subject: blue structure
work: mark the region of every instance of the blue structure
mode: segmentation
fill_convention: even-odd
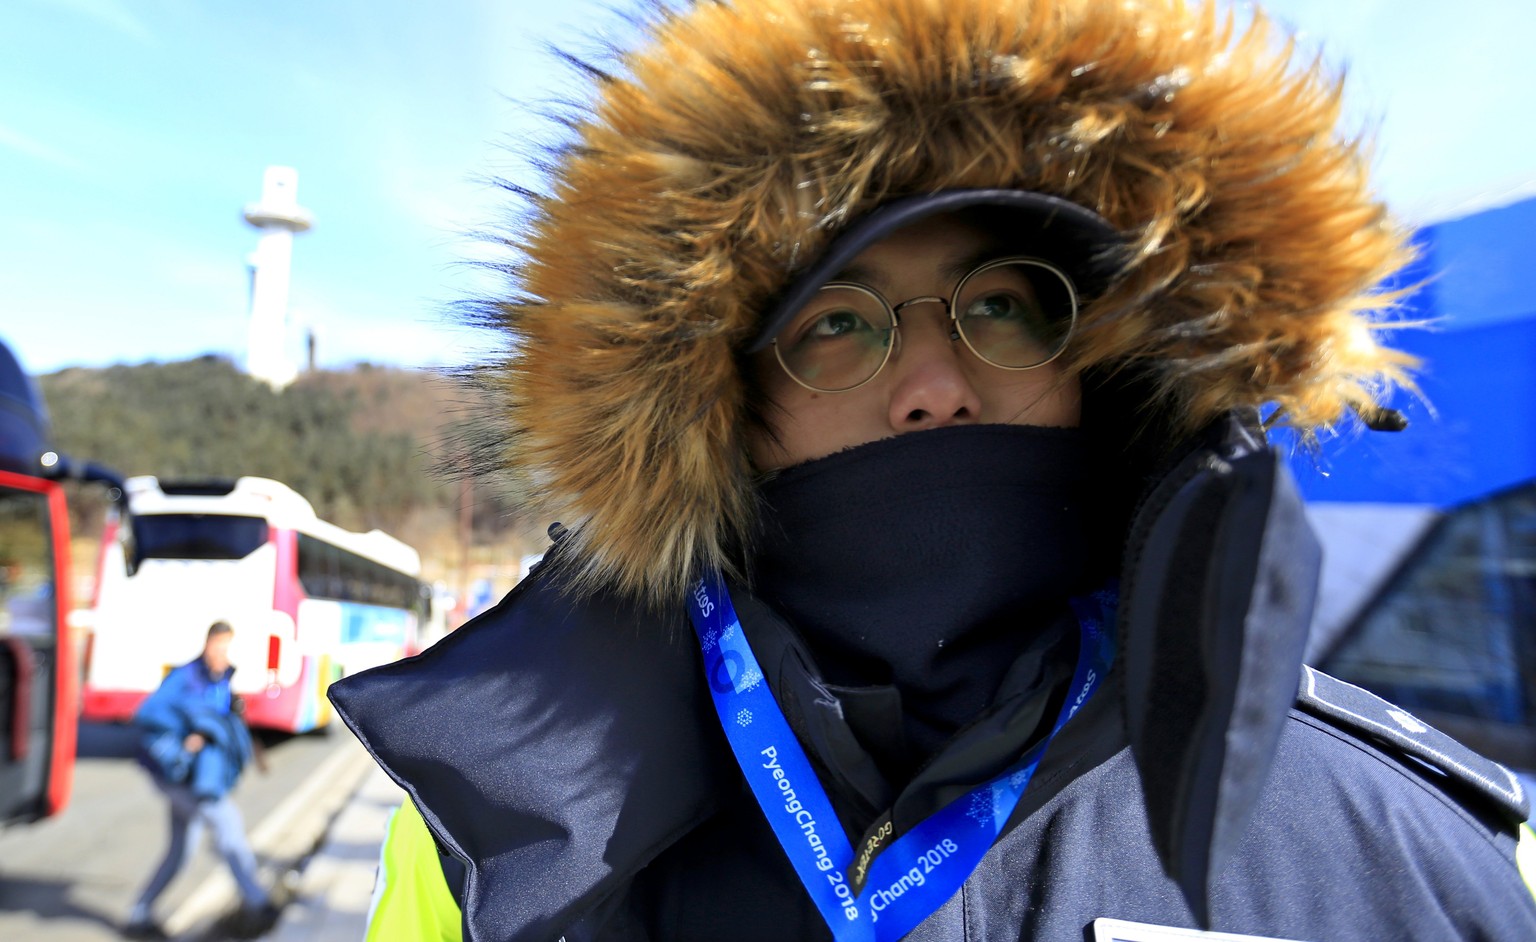
[[[1424,360],[1420,381],[1423,399],[1399,391],[1392,404],[1409,416],[1410,428],[1402,434],[1363,433],[1324,443],[1319,455],[1297,454],[1292,467],[1308,500],[1429,504],[1444,508],[1476,500],[1536,478],[1536,197],[1513,204],[1426,226],[1415,237],[1422,256],[1405,281],[1423,285],[1405,304],[1404,319],[1431,321],[1431,328],[1395,331],[1390,342]]]
[[[1308,654],[1326,671],[1376,691],[1502,762],[1536,770],[1536,197],[1427,226],[1415,235],[1422,255],[1405,283],[1420,286],[1405,303],[1404,319],[1430,321],[1430,329],[1401,330],[1390,341],[1425,361],[1420,376],[1422,398],[1401,392],[1391,404],[1409,416],[1409,429],[1396,434],[1366,432],[1323,444],[1318,454],[1297,453],[1292,463],[1324,543],[1323,599]]]

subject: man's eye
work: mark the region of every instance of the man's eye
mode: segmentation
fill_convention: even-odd
[[[1019,320],[1032,318],[1036,313],[1032,307],[1012,293],[996,292],[973,300],[967,308],[963,316],[970,318],[1005,319]]]
[[[870,324],[855,311],[845,309],[828,312],[818,317],[809,325],[804,337],[814,339],[823,339],[840,337],[873,329]]]

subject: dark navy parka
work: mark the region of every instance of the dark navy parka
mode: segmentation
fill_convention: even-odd
[[[470,941],[831,939],[749,792],[718,724],[686,618],[667,619],[603,596],[573,602],[547,572],[536,572],[497,606],[420,655],[334,684],[330,694],[344,720],[416,804],[449,863]],[[1515,863],[1526,799],[1515,777],[1355,687],[1283,661],[1276,666],[1285,697],[1262,740],[1264,765],[1240,814],[1218,809],[1214,821],[1240,821],[1207,885],[1208,929],[1290,940],[1536,940],[1536,904]],[[1134,643],[1128,656],[1053,741],[1005,832],[960,891],[907,937],[914,940],[1091,939],[1096,918],[1193,928],[1201,921],[1179,883],[1168,877],[1154,823],[1203,821],[1200,788],[1170,787],[1185,803],[1146,799],[1160,757],[1183,755],[1192,733],[1145,720],[1138,683],[1168,690],[1213,683],[1176,658],[1138,676]],[[1139,514],[1144,544],[1128,556],[1126,597],[1145,613],[1151,606],[1141,572],[1179,554],[1156,544],[1168,516],[1201,502],[1185,493],[1206,472],[1264,450],[1230,428],[1188,470]],[[811,734],[817,708],[800,693],[816,680],[799,657],[772,654],[764,672],[815,763],[824,770],[837,762]],[[753,649],[774,651],[776,616],[741,587],[731,589]],[[1232,748],[1218,777],[1238,775],[1255,760]],[[1271,520],[1248,535],[1255,543],[1280,525]],[[1255,582],[1275,596],[1274,574]]]

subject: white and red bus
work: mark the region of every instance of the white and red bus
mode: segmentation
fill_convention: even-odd
[[[222,620],[233,626],[233,689],[245,699],[249,725],[298,733],[328,725],[332,715],[324,692],[334,679],[418,651],[429,594],[419,578],[420,560],[415,549],[379,530],[356,534],[318,519],[309,502],[284,484],[265,478],[173,483],[142,475],[126,481],[127,512],[106,527],[88,648],[83,713],[88,720],[125,721],[170,668],[198,656],[209,624]]]
[[[65,496],[59,479],[66,477],[121,485],[115,474],[91,464],[77,464],[51,448],[46,411],[34,384],[6,345],[0,341],[0,825],[32,821],[59,813],[67,804],[71,790],[76,747],[78,680],[71,624],[69,530]]]

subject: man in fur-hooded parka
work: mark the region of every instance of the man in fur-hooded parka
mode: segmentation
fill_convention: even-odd
[[[840,811],[858,806],[843,706],[794,626],[759,590],[764,481],[748,455],[764,411],[744,360],[766,310],[852,224],[895,199],[956,190],[1019,190],[1061,199],[1098,215],[1114,233],[1114,274],[1087,299],[1063,364],[1084,382],[1085,427],[1126,447],[1103,458],[1104,505],[1127,509],[1093,536],[1122,588],[1114,673],[1056,737],[1002,835],[965,884],[912,932],[911,939],[1088,939],[1102,918],[1287,939],[1536,939],[1536,907],[1514,860],[1526,800],[1512,776],[1416,723],[1394,725],[1384,704],[1298,664],[1315,581],[1315,547],[1253,419],[1259,409],[1306,433],[1357,420],[1385,425],[1380,399],[1411,363],[1382,343],[1393,295],[1380,286],[1408,261],[1405,235],[1370,193],[1361,148],[1338,133],[1339,87],[1315,68],[1296,65],[1261,15],[1240,25],[1219,8],[1174,0],[703,0],[652,11],[636,48],[593,75],[593,95],[515,219],[511,290],[486,310],[508,339],[506,357],[485,371],[504,404],[505,433],[493,457],[560,535],[544,566],[493,610],[415,659],[359,675],[331,688],[341,715],[411,798],[392,830],[429,851],[388,865],[374,922],[437,926],[471,940],[831,939],[752,796],[716,718],[682,603],[701,572],[724,573],[771,687]],[[1249,518],[1232,508],[1249,491],[1264,495]],[[855,842],[869,820],[842,821]]]

